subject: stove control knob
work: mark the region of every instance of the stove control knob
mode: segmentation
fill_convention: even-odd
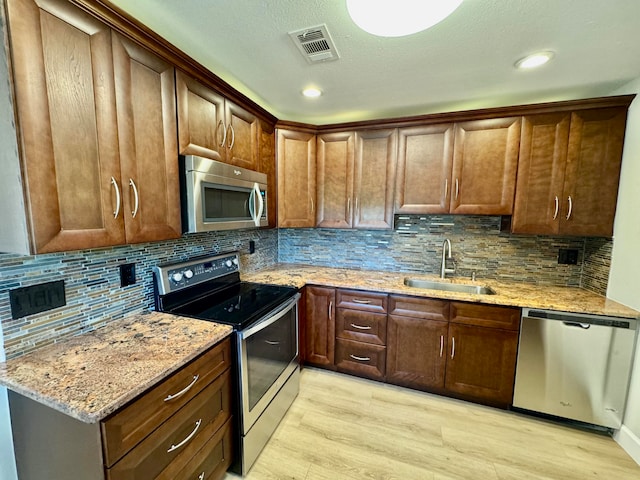
[[[194,272],[191,270],[189,269],[183,272],[184,276],[186,279],[190,279],[194,276]]]
[[[176,283],[180,282],[182,280],[183,276],[184,275],[180,272],[176,272],[171,275],[171,280],[172,280]]]
[[[231,260],[226,260],[225,264],[227,268],[228,266],[229,268],[232,267],[233,264]]]
[[[236,266],[238,266],[239,263],[237,258],[234,258],[233,260],[233,264]]]

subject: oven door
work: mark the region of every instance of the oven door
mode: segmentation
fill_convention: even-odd
[[[247,433],[261,414],[277,394],[281,387],[298,367],[298,301],[301,295],[297,294],[291,299],[253,325],[244,330],[239,331],[237,336],[238,348],[242,410],[242,426],[243,434]]]

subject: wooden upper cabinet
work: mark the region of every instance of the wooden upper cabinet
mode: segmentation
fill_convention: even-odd
[[[181,230],[176,120],[174,67],[144,48],[113,32],[113,45],[119,141],[120,145],[123,210],[127,243],[154,241],[180,237]]]
[[[514,117],[472,121],[456,123],[452,173],[450,187],[450,213],[466,214],[508,215],[512,213],[513,206],[521,127],[521,117]]]
[[[512,220],[512,231],[516,233],[543,234],[557,234],[560,220],[560,205],[564,180],[570,119],[570,113],[525,116],[523,121],[514,209]]]
[[[398,164],[397,169],[395,204],[395,213],[404,213],[427,214],[434,213],[447,213],[449,209],[450,177],[453,158],[454,132],[453,124],[443,124],[404,128],[399,130]]]
[[[125,243],[122,212],[116,217],[116,188],[121,188],[111,36],[110,30],[103,24],[67,2],[54,1],[10,0],[7,5],[19,131],[33,254],[95,247]]]
[[[272,228],[277,226],[277,194],[276,165],[275,146],[276,142],[275,135],[275,128],[273,124],[261,121],[259,125],[259,136],[258,171],[265,173],[267,177],[268,190],[267,195],[267,205],[266,203],[267,212],[268,226]]]
[[[393,213],[394,191],[397,159],[397,130],[392,129],[384,130],[358,131],[355,137],[355,148],[354,209],[352,226],[356,228],[389,229],[393,228]]]
[[[627,109],[622,107],[577,111],[570,113],[531,116],[524,119],[515,204],[511,227],[513,233],[544,234],[558,234],[582,236],[611,236],[613,232],[613,222],[615,214]]]
[[[316,225],[319,227],[348,228],[352,226],[352,208],[354,167],[355,151],[354,153],[355,137],[353,132],[317,135],[317,200],[318,200]]]
[[[627,108],[610,108],[606,109],[573,112],[571,116],[567,161],[564,182],[561,215],[560,233],[570,235],[593,236],[612,236],[616,206],[627,112]]]
[[[224,146],[223,138],[225,134],[224,113],[224,97],[177,69],[176,74],[176,89],[178,124],[179,152],[184,155],[196,155],[224,162],[226,156]]]
[[[307,133],[278,129],[277,134],[278,226],[283,228],[298,227],[315,227],[316,183],[316,135]]]
[[[176,92],[178,116],[179,153],[185,155],[191,154],[209,158],[253,170],[259,170],[259,119],[251,113],[230,101],[216,91],[178,70],[176,74]]]

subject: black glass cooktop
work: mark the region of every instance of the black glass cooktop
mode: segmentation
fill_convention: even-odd
[[[216,322],[232,325],[237,329],[246,327],[266,314],[288,299],[295,295],[296,289],[291,287],[270,285],[246,282],[240,282],[210,294],[206,294],[188,303],[176,306],[168,311],[173,313]]]

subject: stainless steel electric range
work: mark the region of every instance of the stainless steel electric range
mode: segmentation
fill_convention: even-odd
[[[233,337],[236,398],[234,416],[236,420],[236,458],[230,470],[246,475],[298,393],[299,387],[298,342],[298,302],[300,295],[295,288],[246,282],[240,281],[238,252],[192,259],[181,263],[162,265],[154,268],[155,310],[232,325],[234,329]]]

